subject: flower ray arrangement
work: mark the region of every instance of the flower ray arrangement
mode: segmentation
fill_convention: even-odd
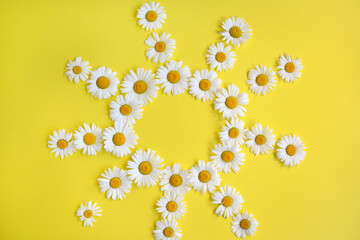
[[[146,47],[145,56],[150,62],[163,64],[155,72],[142,68],[131,70],[120,83],[116,72],[104,66],[93,70],[88,61],[83,61],[80,56],[66,64],[65,75],[70,82],[86,81],[88,92],[95,98],[106,99],[116,95],[120,84],[120,93],[110,103],[109,117],[114,121],[114,125],[104,129],[86,123],[73,133],[66,133],[63,128],[49,137],[48,146],[54,154],[62,159],[71,156],[77,149],[88,155],[96,155],[102,148],[117,157],[130,156],[126,169],[110,168],[101,173],[97,180],[101,193],[105,193],[106,198],[114,200],[124,198],[131,190],[133,184],[139,187],[150,187],[159,183],[163,194],[156,204],[161,219],[157,221],[153,233],[155,240],[166,239],[177,240],[181,238],[181,230],[177,222],[186,212],[186,204],[183,196],[192,189],[201,193],[210,192],[213,203],[217,206],[214,214],[228,218],[232,218],[231,231],[238,237],[244,238],[249,235],[253,235],[259,225],[252,214],[242,210],[243,198],[235,188],[222,184],[218,172],[237,173],[245,161],[241,146],[245,145],[255,155],[268,154],[275,149],[276,138],[272,129],[259,123],[247,129],[241,118],[245,116],[247,103],[249,102],[248,93],[242,92],[234,83],[226,87],[221,87],[222,80],[217,76],[220,71],[227,71],[234,67],[236,56],[232,48],[245,45],[252,35],[250,25],[240,17],[230,17],[223,22],[221,35],[223,40],[208,47],[205,57],[210,69],[195,70],[192,75],[189,67],[182,62],[171,60],[177,42],[164,32],[159,35],[153,31],[145,41]],[[150,149],[140,149],[131,155],[132,150],[137,143],[138,137],[133,128],[133,124],[142,117],[143,107],[155,99],[160,88],[166,95],[191,94],[196,100],[213,101],[214,109],[218,111],[226,121],[219,134],[220,143],[216,144],[211,151],[213,155],[206,161],[199,160],[190,170],[182,169],[180,163],[162,167],[163,159]],[[297,135],[286,135],[277,141],[276,156],[286,166],[292,167],[300,164],[305,157],[305,147],[302,140]],[[276,73],[269,67],[258,65],[254,68],[249,70],[247,83],[252,93],[266,95],[276,86]],[[159,29],[165,23],[166,15],[164,8],[158,3],[150,2],[142,5],[137,13],[138,23],[144,30],[152,31]],[[293,82],[300,78],[302,66],[300,58],[295,58],[286,54],[277,61],[278,77],[286,82]],[[92,227],[96,217],[101,216],[101,210],[97,203],[87,202],[81,205],[76,214],[83,225]]]

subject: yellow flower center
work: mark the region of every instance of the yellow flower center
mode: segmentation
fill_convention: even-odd
[[[111,187],[115,189],[121,186],[121,180],[117,177],[115,177],[111,179],[109,183]]]
[[[124,134],[120,133],[116,133],[114,134],[112,139],[114,144],[118,146],[120,146],[124,144],[125,142],[125,138]]]
[[[200,182],[205,183],[206,183],[210,180],[211,176],[209,172],[206,170],[201,171],[198,175],[198,179],[199,177]]]
[[[103,76],[102,76],[98,78],[96,82],[97,87],[101,89],[107,89],[105,88],[109,87],[110,83],[110,81],[107,77]]]
[[[176,71],[173,70],[171,71],[167,74],[167,79],[170,83],[174,83],[173,84],[178,82],[180,79],[180,74]]]
[[[130,105],[126,104],[125,104],[121,106],[120,109],[120,113],[123,115],[129,115],[132,111],[132,109]]]
[[[261,145],[263,145],[266,141],[266,139],[264,135],[260,134],[256,136],[255,139],[256,144]]]
[[[86,133],[83,138],[84,143],[87,145],[93,145],[95,142],[96,138],[94,134],[92,133]]]
[[[138,168],[141,174],[145,175],[149,175],[147,174],[151,173],[152,169],[152,167],[151,163],[147,161],[144,161],[140,163]]]
[[[82,68],[79,66],[74,66],[73,68],[73,72],[76,74],[80,74],[82,72]]]
[[[219,62],[224,62],[226,60],[226,56],[225,53],[221,52],[218,52],[215,57],[215,59]]]
[[[170,177],[169,181],[172,186],[177,187],[181,185],[183,180],[182,181],[182,177],[178,174],[174,174]]]
[[[267,75],[263,74],[259,74],[256,78],[256,80],[255,80],[258,85],[263,86],[267,84],[268,80],[268,79]]]
[[[225,104],[228,108],[233,109],[237,106],[238,102],[236,98],[234,96],[230,96],[226,98],[225,103]]]
[[[250,228],[250,224],[249,220],[245,219],[242,219],[240,222],[240,227],[245,230],[249,229]]]
[[[233,201],[233,199],[229,196],[225,196],[222,200],[222,205],[226,207],[228,207],[232,205]]]
[[[154,22],[157,18],[157,16],[156,12],[151,10],[152,11],[148,11],[145,16],[146,20],[150,22]]]
[[[164,228],[163,232],[164,236],[166,236],[168,238],[172,237],[174,235],[174,231],[171,227],[168,227]]]
[[[88,218],[92,217],[93,213],[91,210],[87,209],[88,210],[85,210],[83,214],[84,216],[84,217]]]
[[[242,32],[240,28],[241,27],[236,26],[232,26],[234,27],[231,27],[229,31],[230,35],[234,38],[239,38],[241,36]]]
[[[134,91],[138,94],[142,94],[146,92],[147,88],[147,84],[146,82],[142,80],[139,80],[135,82],[133,88]]]
[[[211,85],[211,82],[210,81],[206,79],[202,79],[199,83],[199,87],[202,91],[206,91],[210,89]]]
[[[221,159],[225,162],[231,162],[233,160],[234,156],[234,154],[230,151],[224,151],[221,155]]]
[[[61,139],[57,141],[57,147],[61,149],[64,149],[68,146],[68,142],[66,140],[62,139]]]
[[[166,44],[162,41],[160,41],[156,43],[155,46],[155,50],[158,52],[163,52],[165,50],[166,46]]]
[[[286,148],[286,153],[290,156],[292,156],[296,154],[296,150],[297,151],[295,146],[293,145],[288,145]]]
[[[166,209],[170,212],[175,212],[177,210],[178,206],[176,202],[174,201],[169,201],[166,206]]]
[[[239,130],[235,127],[231,128],[228,132],[228,134],[230,138],[234,138],[238,137],[239,133]]]
[[[291,73],[295,70],[295,66],[294,63],[290,62],[288,62],[287,64],[286,62],[285,69],[286,71],[290,73]]]

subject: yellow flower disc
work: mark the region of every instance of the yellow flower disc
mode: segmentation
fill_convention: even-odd
[[[268,79],[267,75],[263,74],[259,74],[256,78],[256,80],[255,80],[258,85],[261,86],[265,86],[267,84],[268,80]]]
[[[229,31],[230,35],[234,38],[239,38],[241,36],[242,32],[240,28],[241,27],[236,26],[232,26],[234,27],[231,27]]]
[[[259,135],[256,136],[255,139],[256,144],[261,145],[263,145],[266,141],[266,139],[264,135],[259,134]]]
[[[183,181],[182,178],[179,174],[174,174],[170,177],[169,181],[172,186],[177,187],[181,185]]]
[[[174,84],[175,83],[179,82],[180,78],[180,74],[177,71],[174,70],[170,71],[167,75],[167,79],[169,82]]]
[[[109,87],[110,83],[110,81],[107,77],[103,76],[102,76],[98,78],[96,82],[97,87],[101,89],[105,89]]]
[[[199,87],[202,91],[206,91],[210,89],[211,85],[211,82],[210,81],[206,79],[202,79],[199,83]]]
[[[221,155],[221,159],[225,162],[231,162],[233,160],[234,156],[234,154],[230,151],[224,151]]]
[[[228,207],[232,205],[233,201],[233,199],[229,196],[225,196],[222,200],[222,205],[226,207]]]
[[[134,91],[138,94],[142,94],[146,92],[147,88],[147,84],[146,82],[142,80],[139,80],[135,82],[133,88]]]
[[[171,227],[168,227],[164,228],[163,232],[164,236],[166,236],[168,238],[172,237],[174,235],[174,231]]]
[[[88,210],[85,210],[83,214],[84,216],[84,217],[88,218],[92,217],[93,213],[91,210],[87,209]]]
[[[166,209],[170,212],[174,212],[176,211],[178,207],[177,203],[173,201],[169,201],[166,205]]]
[[[83,138],[84,143],[87,145],[93,145],[95,142],[96,138],[94,134],[92,133],[86,133]]]
[[[140,163],[138,168],[141,174],[146,175],[150,174],[152,170],[152,167],[151,163],[148,162],[148,161],[144,161]]]
[[[151,10],[152,11],[148,11],[145,16],[146,20],[150,22],[154,22],[157,18],[157,16],[156,12]]]
[[[250,224],[249,220],[245,219],[242,219],[240,222],[240,227],[245,230],[249,229],[250,228]]]
[[[120,113],[123,115],[129,115],[132,111],[132,109],[130,105],[126,104],[125,104],[121,106],[120,109]]]
[[[235,127],[231,128],[228,132],[228,134],[230,138],[234,138],[238,137],[239,133],[239,130]]]
[[[79,66],[74,66],[73,69],[72,69],[75,74],[80,74],[82,72],[82,68]]]
[[[226,60],[226,56],[225,53],[221,52],[219,52],[215,55],[215,59],[219,62],[224,62]]]
[[[287,64],[286,62],[285,69],[286,71],[290,73],[291,73],[295,70],[295,66],[294,63],[290,62],[288,62]]]
[[[166,46],[165,42],[161,41],[160,41],[156,43],[154,48],[156,48],[154,49],[158,52],[163,52],[165,50]]]
[[[296,150],[297,151],[295,146],[293,145],[288,145],[286,148],[286,153],[290,156],[292,156],[296,154]]]
[[[225,104],[228,108],[233,109],[238,105],[238,103],[237,99],[233,96],[230,96],[226,98],[225,103]]]
[[[66,140],[62,139],[61,139],[57,141],[57,147],[61,149],[64,149],[68,146],[68,142]]]
[[[125,142],[125,138],[124,134],[120,133],[115,133],[113,136],[112,141],[113,139],[113,143],[117,146],[120,146],[124,144]]]
[[[203,183],[207,183],[210,179],[211,177],[210,173],[206,170],[201,171],[198,175],[199,181]]]
[[[121,180],[117,177],[115,177],[111,179],[109,183],[109,184],[111,187],[116,189],[117,188],[121,186]]]

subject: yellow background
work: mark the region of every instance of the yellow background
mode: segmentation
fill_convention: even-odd
[[[307,155],[301,165],[293,168],[284,167],[275,157],[275,153],[254,157],[245,146],[246,163],[237,174],[221,174],[222,184],[228,184],[240,191],[244,199],[243,210],[253,213],[260,224],[253,239],[360,239],[360,186],[359,182],[360,160],[358,153],[360,109],[359,78],[360,2],[355,0],[331,1],[243,1],[233,0],[179,1],[161,0],[168,16],[166,22],[158,32],[167,31],[176,41],[176,49],[173,59],[183,61],[193,70],[207,68],[204,56],[207,46],[220,40],[220,23],[229,16],[241,16],[249,22],[253,30],[253,35],[245,46],[236,49],[237,61],[232,70],[219,73],[225,87],[232,82],[249,94],[250,101],[244,121],[249,128],[256,122],[270,125],[278,139],[285,134],[297,134],[305,142]],[[135,67],[145,67],[154,71],[158,66],[145,59],[145,41],[149,33],[136,24],[136,11],[144,1],[6,1],[0,2],[0,105],[1,109],[0,146],[1,155],[0,178],[0,239],[151,239],[155,222],[159,217],[155,210],[155,204],[161,193],[158,186],[147,188],[133,188],[124,200],[111,201],[100,193],[96,180],[105,169],[115,166],[124,168],[129,157],[119,159],[104,151],[96,156],[86,156],[78,152],[62,161],[51,154],[46,143],[52,131],[64,128],[71,132],[84,123],[94,123],[103,128],[113,125],[108,113],[108,104],[114,97],[104,100],[93,99],[87,91],[84,83],[70,83],[64,75],[65,63],[79,55],[95,68],[104,65],[118,72],[119,80]],[[219,141],[218,134],[224,121],[209,102],[203,104],[188,94],[173,97],[160,93],[155,101],[144,108],[142,119],[135,124],[135,130],[139,137],[137,148],[150,148],[157,151],[166,165],[178,162],[188,170],[198,159],[207,160],[212,146]],[[210,201],[210,195],[192,191],[186,195],[188,211],[179,223],[183,231],[183,239],[236,239],[230,228],[230,220],[214,215],[215,206]],[[278,82],[276,88],[267,96],[256,96],[250,92],[245,82],[248,70],[258,64],[274,67],[279,56],[285,53],[301,57],[304,66],[301,79],[296,83]],[[84,228],[74,213],[80,204],[88,200],[97,201],[103,210],[103,216],[97,218],[94,228]]]

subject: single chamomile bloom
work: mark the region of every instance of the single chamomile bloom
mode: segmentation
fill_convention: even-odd
[[[97,178],[101,193],[106,192],[106,197],[113,200],[125,198],[125,194],[127,194],[130,192],[131,186],[132,181],[128,178],[127,173],[128,172],[124,170],[120,170],[118,167],[113,167],[113,169],[109,168],[108,170],[105,170],[105,173],[101,173],[102,178]]]
[[[91,75],[89,80],[87,80],[88,86],[87,84],[87,89],[90,94],[96,98],[102,99],[106,99],[116,94],[119,81],[117,77],[116,78],[117,72],[113,71],[109,68],[107,68],[103,66],[91,71]]]
[[[161,176],[162,172],[161,167],[162,167],[161,162],[163,161],[160,157],[156,155],[155,151],[151,151],[149,148],[146,152],[139,148],[131,157],[132,160],[130,160],[127,162],[129,170],[128,169],[129,178],[135,182],[138,187],[148,186],[152,186],[156,184]]]
[[[287,53],[284,57],[282,54],[279,59],[277,63],[278,63],[277,69],[280,69],[277,73],[280,77],[281,78],[287,82],[297,81],[297,79],[301,77],[301,73],[300,71],[303,67],[301,64],[301,59],[296,57],[292,58]]]
[[[222,27],[225,31],[219,33],[223,36],[223,41],[226,41],[227,45],[230,41],[233,45],[240,47],[240,44],[246,44],[246,41],[249,40],[250,36],[252,35],[250,26],[244,19],[239,17],[235,18],[236,17],[231,17],[227,19],[222,23]]]
[[[131,126],[125,123],[118,121],[114,122],[114,127],[109,127],[105,129],[103,133],[104,143],[104,148],[107,152],[111,153],[116,156],[121,157],[125,156],[131,153],[131,150],[137,143],[138,136],[135,133],[135,132]]]
[[[156,204],[158,206],[156,210],[160,213],[162,218],[166,218],[170,220],[172,219],[179,220],[186,212],[186,204],[183,200],[184,198],[182,194],[180,194],[173,192],[165,192],[163,196],[158,200]]]
[[[250,70],[248,74],[248,79],[246,82],[250,87],[250,89],[253,93],[257,95],[261,93],[263,95],[267,94],[266,93],[271,91],[275,86],[276,81],[275,76],[275,72],[271,71],[271,67],[269,68],[264,67],[266,66],[261,65],[260,67],[256,65],[256,68]]]
[[[183,170],[181,169],[181,165],[177,163],[174,163],[172,167],[168,166],[164,169],[162,179],[160,180],[161,190],[167,192],[174,192],[178,194],[183,194],[189,191],[190,189],[191,179],[189,175],[187,170]]]
[[[85,205],[81,204],[79,209],[76,212],[76,216],[77,216],[81,217],[78,219],[81,221],[83,221],[83,225],[84,227],[88,226],[92,227],[93,226],[92,222],[96,222],[94,218],[94,216],[101,216],[101,214],[100,212],[102,211],[95,201],[95,203],[93,205],[91,201],[89,201],[84,204]]]
[[[208,190],[211,194],[216,188],[216,187],[220,185],[220,181],[221,181],[220,177],[212,163],[199,160],[197,164],[193,167],[190,170],[190,176],[192,180],[192,185],[194,190],[198,191],[204,194]]]
[[[244,106],[245,105],[247,105],[249,101],[248,94],[244,92],[240,93],[239,89],[236,85],[232,84],[228,86],[228,90],[221,88],[216,94],[217,97],[214,102],[214,108],[220,112],[224,118],[228,119],[233,118],[244,117],[245,115],[246,110]]]
[[[148,3],[144,3],[138,10],[137,16],[138,20],[138,24],[147,30],[154,30],[158,29],[162,27],[162,23],[165,23],[166,16],[165,11],[161,5],[160,7],[160,3],[156,3],[152,1],[152,2]]]
[[[246,142],[246,146],[250,148],[250,151],[256,155],[261,154],[268,154],[270,150],[274,150],[275,139],[275,135],[272,135],[273,130],[266,126],[265,125],[264,129],[260,123],[256,123],[251,129],[246,132],[246,138],[248,139]]]
[[[156,76],[158,80],[158,82],[164,90],[164,93],[169,95],[170,93],[173,95],[183,94],[188,87],[188,81],[191,74],[189,67],[187,66],[182,67],[182,61],[177,62],[172,60],[170,62],[165,64],[165,68],[164,66],[160,66],[157,71]]]
[[[219,42],[217,43],[212,45],[207,49],[208,53],[207,55],[206,53],[206,58],[207,64],[210,64],[210,68],[215,69],[220,72],[223,70],[228,70],[233,67],[234,64],[236,60],[235,58],[236,54],[232,51],[231,50],[231,46],[226,45],[226,47],[223,42]]]
[[[154,32],[145,40],[145,44],[150,47],[146,50],[146,56],[148,60],[152,59],[153,64],[158,62],[163,63],[171,59],[171,58],[173,54],[175,48],[176,50],[175,44],[175,40],[169,37],[172,35],[163,32],[160,36]]]
[[[243,121],[239,119],[235,118],[231,118],[230,121],[226,121],[226,124],[223,126],[219,135],[221,142],[228,142],[232,144],[236,144],[240,145],[244,144],[245,134],[247,130]]]
[[[110,118],[114,121],[120,121],[126,124],[130,125],[134,124],[136,119],[137,120],[142,117],[142,112],[143,110],[141,104],[135,97],[128,94],[124,96],[120,95],[119,95],[114,99],[116,100],[111,101],[109,106],[110,108]]]
[[[238,213],[241,208],[244,201],[242,197],[239,192],[236,192],[235,188],[225,185],[225,187],[220,187],[220,191],[217,191],[213,193],[212,197],[213,201],[211,201],[215,204],[219,204],[219,205],[215,211],[215,214],[228,218]]]
[[[156,223],[156,227],[154,231],[153,232],[155,240],[178,240],[181,238],[182,234],[181,235],[181,230],[177,225],[177,223],[175,219],[167,220],[169,219],[161,219],[163,220],[158,220]]]
[[[54,152],[56,158],[59,154],[61,159],[63,159],[64,155],[66,157],[70,156],[76,151],[74,147],[73,141],[71,141],[72,137],[72,133],[68,133],[66,134],[64,129],[62,129],[57,132],[54,129],[53,134],[54,135],[49,135],[50,139],[47,143],[48,143],[48,147],[52,149],[51,153]]]
[[[84,128],[80,126],[75,132],[74,135],[74,142],[75,148],[79,150],[83,148],[83,154],[94,155],[96,155],[101,149],[103,145],[102,146],[103,136],[102,129],[98,127],[94,124],[91,125],[91,128],[88,124],[84,123]]]
[[[151,70],[146,70],[143,68],[137,68],[136,73],[132,70],[124,77],[124,81],[122,81],[121,86],[121,92],[132,97],[138,101],[142,106],[148,103],[153,101],[153,98],[156,98],[158,89],[160,87],[156,86],[157,82],[154,78],[154,75]]]
[[[66,75],[68,79],[71,83],[74,80],[75,83],[78,83],[80,78],[83,81],[87,80],[91,71],[92,66],[89,66],[89,62],[87,61],[81,61],[81,57],[76,57],[74,61],[69,60],[67,64],[66,62],[66,68],[65,77]]]
[[[304,158],[305,158],[306,152],[304,151],[305,147],[302,140],[297,136],[295,135],[286,135],[279,140],[277,144],[278,148],[276,149],[277,153],[276,154],[277,158],[283,162],[284,162],[284,165],[292,167],[292,166],[299,165]]]
[[[198,100],[206,101],[211,100],[215,97],[215,93],[220,89],[221,81],[222,83],[221,79],[217,78],[217,73],[212,70],[204,69],[200,71],[196,70],[193,75],[194,76],[189,79],[189,93],[194,96]]]
[[[257,229],[258,225],[257,219],[253,218],[253,214],[248,214],[248,212],[244,212],[242,213],[238,213],[233,217],[233,221],[231,223],[231,228],[233,233],[239,238],[242,237],[244,240],[247,235],[254,235],[254,233]]]
[[[243,165],[245,160],[244,158],[245,154],[241,153],[241,149],[239,145],[235,143],[236,144],[232,144],[228,142],[223,142],[225,143],[216,144],[212,150],[211,148],[211,150],[214,155],[209,157],[211,158],[210,159],[213,164],[218,170],[223,172],[226,173],[230,173],[232,169],[236,174],[239,170],[241,165]]]

